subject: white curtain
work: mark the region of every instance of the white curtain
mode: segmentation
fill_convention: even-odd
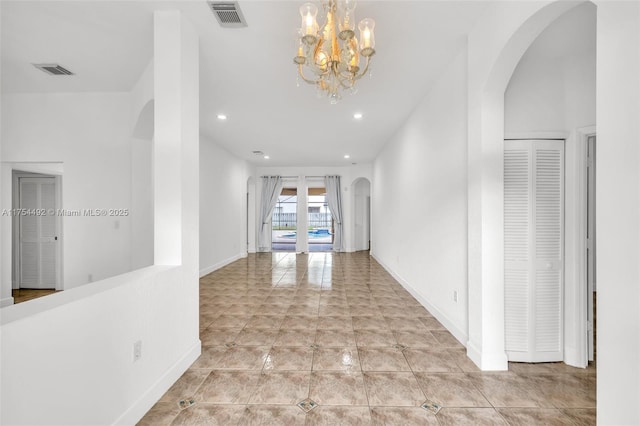
[[[266,176],[262,178],[262,190],[260,214],[260,226],[258,246],[259,251],[270,251],[271,235],[272,230],[269,225],[272,213],[282,189],[282,180],[280,176]]]
[[[325,176],[325,182],[326,194],[328,205],[334,220],[334,234],[333,251],[343,251],[343,215],[341,189],[340,176]]]

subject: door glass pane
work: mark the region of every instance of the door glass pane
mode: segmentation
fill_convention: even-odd
[[[309,251],[331,251],[333,248],[333,224],[331,215],[326,198],[326,190],[323,188],[309,188],[308,203],[308,233]]]
[[[272,214],[272,250],[277,251],[295,251],[296,246],[297,228],[297,193],[295,188],[283,188],[282,192]]]

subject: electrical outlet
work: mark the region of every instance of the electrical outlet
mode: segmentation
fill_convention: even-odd
[[[459,292],[455,291],[453,293],[453,301],[456,302],[458,301],[458,293]]]
[[[142,343],[139,339],[138,341],[134,342],[133,349],[133,360],[134,362],[138,361],[141,357],[142,353],[142,346],[141,348]]]

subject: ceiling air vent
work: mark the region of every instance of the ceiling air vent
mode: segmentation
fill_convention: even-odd
[[[58,76],[65,75],[74,75],[74,73],[63,67],[58,64],[32,64],[37,68],[50,75],[54,75]]]
[[[237,2],[225,2],[209,1],[208,3],[210,7],[221,27],[230,28],[246,27],[247,24]]]

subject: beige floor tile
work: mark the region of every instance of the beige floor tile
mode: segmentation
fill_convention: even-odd
[[[269,346],[273,344],[278,334],[278,330],[274,329],[255,329],[245,328],[237,335],[234,341],[238,346]]]
[[[408,331],[423,332],[427,331],[427,327],[422,323],[420,319],[416,318],[405,318],[391,317],[387,317],[386,321],[390,329],[394,331]]]
[[[321,406],[319,406],[307,414],[306,419],[306,426],[334,426],[338,425],[361,426],[369,426],[371,423],[371,419],[368,406],[358,407]]]
[[[261,370],[266,360],[270,348],[266,346],[256,347],[242,347],[238,346],[229,348],[222,354],[215,368],[217,369],[240,370]]]
[[[282,315],[265,315],[259,314],[251,317],[246,324],[246,328],[257,329],[278,329],[286,316]]]
[[[442,349],[417,348],[415,349],[405,349],[403,352],[413,372],[460,372],[462,371],[449,355],[447,351]]]
[[[201,332],[200,337],[203,346],[222,346],[228,343],[233,343],[236,337],[242,329],[240,328],[216,329],[211,327]]]
[[[274,343],[274,346],[297,347],[309,347],[315,343],[316,330],[295,330],[281,329]]]
[[[173,426],[225,426],[238,423],[244,412],[244,405],[216,405],[203,403],[194,405],[186,409],[182,410],[171,424]]]
[[[171,423],[181,410],[176,402],[157,402],[136,425],[138,426],[155,426],[170,425]]]
[[[431,333],[442,346],[445,347],[462,348],[463,346],[449,331],[445,330],[432,330]]]
[[[364,371],[379,371],[383,372],[398,371],[411,371],[411,370],[404,355],[400,350],[393,348],[360,347],[358,352],[363,372]]]
[[[540,407],[553,408],[553,406],[545,394],[544,394],[530,382],[511,372],[489,373],[467,373],[467,375],[472,381],[474,385],[494,407]]]
[[[206,379],[210,372],[207,370],[202,370],[190,369],[185,372],[176,383],[175,382],[159,401],[164,402],[172,402],[176,403],[181,400],[192,397],[197,390]]]
[[[576,426],[592,426],[596,425],[596,409],[563,409],[562,411],[571,418]]]
[[[507,425],[507,424],[497,411],[492,408],[443,408],[437,415],[437,417],[441,426],[484,426]]]
[[[371,419],[373,425],[395,426],[406,426],[439,425],[437,418],[434,414],[420,407],[371,407]]]
[[[367,405],[367,396],[365,391],[362,373],[350,371],[335,372],[321,371],[316,371],[311,373],[311,379],[309,391],[309,397],[321,406],[328,405]]]
[[[307,316],[297,315],[286,315],[280,327],[281,329],[296,330],[315,330],[317,327],[319,322],[317,316],[313,316],[311,315]]]
[[[355,338],[353,331],[349,330],[318,330],[316,334],[315,343],[317,346],[324,347],[352,347],[356,345]]]
[[[462,371],[472,373],[481,371],[471,359],[467,356],[467,352],[465,348],[444,348],[450,357]]]
[[[530,383],[544,395],[548,402],[557,408],[596,408],[596,377],[592,375],[578,374],[580,375],[560,374],[554,375],[532,375],[522,376],[526,381]]]
[[[444,407],[491,407],[491,405],[483,395],[474,387],[472,380],[463,373],[444,373],[440,374],[430,373],[415,373],[417,381],[425,396],[427,401],[437,404]]]
[[[194,395],[195,402],[203,402],[221,404],[246,404],[256,388],[261,374],[259,371],[213,371],[205,380]]]
[[[391,331],[387,330],[355,330],[355,339],[358,347],[390,347],[398,343]]]
[[[442,346],[440,344],[431,333],[432,331],[424,330],[422,331],[393,331],[393,334],[398,343],[411,348],[438,348]]]
[[[262,373],[257,387],[250,399],[250,404],[279,404],[292,405],[308,397],[310,378],[310,372],[281,372],[271,371]]]
[[[243,328],[247,323],[251,317],[246,315],[232,315],[222,314],[215,319],[209,327],[219,329],[229,328],[234,329]]]
[[[367,372],[363,373],[369,404],[373,406],[420,406],[425,400],[424,395],[420,389],[416,380],[412,373],[404,372]]]
[[[558,409],[542,409],[520,408],[498,408],[497,410],[508,424],[512,425],[535,426],[541,425],[558,426],[565,426],[574,425],[573,419]]]
[[[264,366],[264,370],[285,371],[311,371],[314,349],[307,347],[273,347],[270,351]]]
[[[318,330],[335,330],[352,331],[353,327],[351,318],[346,316],[323,316],[318,318],[317,327]]]
[[[247,426],[304,426],[306,419],[305,413],[299,408],[295,406],[269,405],[248,405],[239,421],[238,425]]]
[[[223,346],[212,346],[206,347],[206,346],[202,348],[201,356],[191,365],[190,369],[211,369],[216,367],[223,354],[227,351],[227,347]]]
[[[389,330],[389,326],[384,318],[379,316],[374,317],[370,316],[352,316],[352,321],[354,330]]]
[[[345,348],[319,348],[314,351],[313,364],[313,371],[360,371],[360,365],[358,351],[355,347],[349,347]]]

